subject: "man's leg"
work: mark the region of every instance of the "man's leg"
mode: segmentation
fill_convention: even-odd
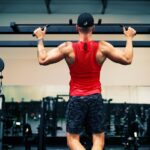
[[[85,150],[85,149],[80,142],[80,135],[79,134],[75,134],[67,133],[67,144],[70,149],[71,150]]]
[[[104,107],[103,100],[101,94],[94,94],[96,95],[91,95],[91,97],[89,97],[89,104],[90,108],[89,106],[88,118],[87,116],[88,120],[88,124],[90,128],[88,129],[91,131],[92,135],[92,139],[93,143],[92,150],[103,150],[104,146],[104,132],[105,128],[104,127],[105,122],[104,115],[105,117],[104,112]]]
[[[104,146],[104,144],[105,138],[104,133],[100,133],[98,134],[93,134],[93,145],[92,150],[103,150]]]
[[[75,97],[70,97],[70,99],[69,99],[66,113],[66,117],[67,125],[66,123],[67,139],[67,143],[68,147],[72,150],[85,150],[85,149],[80,142],[80,133],[82,132],[83,128],[83,126],[87,110],[87,106],[85,100],[84,101],[83,97],[75,96],[77,97],[73,96]]]

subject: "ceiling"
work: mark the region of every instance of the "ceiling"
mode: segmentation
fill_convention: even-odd
[[[135,14],[133,15],[141,14],[145,15],[146,14],[150,14],[150,0],[74,0],[25,0],[0,0],[0,12],[1,14],[8,13],[20,13],[31,14],[35,13],[36,14],[40,13],[41,14],[45,13],[46,15],[50,10],[52,14],[77,14],[83,12],[89,12],[95,14],[101,14],[103,6],[102,1],[107,4],[107,7],[104,13],[107,14]],[[51,3],[48,5],[49,1]]]

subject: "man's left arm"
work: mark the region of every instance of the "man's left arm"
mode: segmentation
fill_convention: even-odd
[[[111,60],[117,63],[123,64],[126,65],[131,64],[133,57],[133,39],[136,33],[136,32],[133,28],[129,27],[126,31],[124,27],[124,33],[126,37],[126,45],[124,49],[122,50],[114,47],[114,46],[107,42],[103,41],[101,43],[101,51],[104,55],[105,56]]]

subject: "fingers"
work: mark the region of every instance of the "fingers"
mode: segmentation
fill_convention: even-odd
[[[45,25],[43,32],[46,33],[47,27]]]
[[[129,30],[135,33],[136,33],[136,30],[131,27],[127,27],[123,26],[122,25],[123,29],[124,32]]]
[[[129,27],[128,30],[130,30],[135,36],[136,34],[136,30],[131,27]]]
[[[34,30],[34,34],[37,35],[35,34],[41,30],[41,28],[40,27]]]
[[[38,39],[37,33],[41,30],[40,26],[39,28],[35,29],[32,35],[37,37]]]
[[[34,34],[38,33],[36,32],[41,32],[45,33],[46,31],[46,27],[42,28],[40,27],[34,30]]]
[[[137,31],[131,27],[128,27],[127,32],[128,30],[135,33]]]
[[[38,27],[40,28],[35,29],[33,33],[33,36],[35,36],[39,39],[44,38],[46,31],[47,27],[42,27],[44,28]]]
[[[131,27],[126,28],[124,27],[123,26],[123,31],[126,36],[129,37],[133,38],[136,34],[136,30]]]

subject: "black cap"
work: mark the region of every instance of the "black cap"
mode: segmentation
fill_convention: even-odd
[[[93,16],[89,13],[84,13],[80,14],[77,21],[77,25],[80,27],[90,27],[94,25],[94,20]]]

